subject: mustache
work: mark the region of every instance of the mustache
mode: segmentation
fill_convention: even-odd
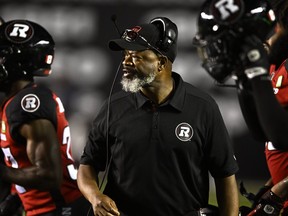
[[[132,67],[127,66],[123,67],[122,71],[125,72],[130,72],[135,73],[138,71],[133,67]]]

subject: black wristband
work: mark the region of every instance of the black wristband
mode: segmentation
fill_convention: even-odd
[[[265,200],[270,201],[276,204],[283,205],[283,204],[285,201],[286,200],[280,197],[270,190],[264,194],[261,199]]]

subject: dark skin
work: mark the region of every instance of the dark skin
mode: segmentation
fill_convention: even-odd
[[[160,104],[166,101],[173,90],[172,63],[165,56],[161,56],[150,50],[138,51],[124,50],[124,59],[122,63],[123,67],[124,76],[132,79],[136,72],[140,76],[144,76],[150,73],[156,73],[156,76],[153,82],[148,85],[143,86],[140,90],[144,95],[156,104]],[[98,178],[98,173],[96,173],[93,167],[89,165],[85,165],[81,164],[78,171],[77,179],[78,187],[82,193],[91,204],[93,208],[94,216],[100,216],[104,215],[111,216],[116,216],[120,215],[115,202],[101,191],[100,190],[96,181]],[[217,199],[221,216],[238,216],[238,192],[236,180],[234,175],[224,178],[215,179],[215,182],[217,194]]]
[[[50,121],[45,119],[38,119],[19,126],[19,133],[26,141],[26,153],[31,163],[31,167],[19,168],[10,168],[0,164],[0,179],[1,179],[7,182],[14,183],[23,187],[31,188],[35,188],[43,190],[57,189],[60,188],[62,177],[61,163],[60,146],[58,142],[56,129]],[[26,80],[18,80],[12,84],[11,89],[7,95],[13,95],[19,91],[31,82]]]
[[[173,80],[171,74],[171,70],[172,66],[171,62],[168,61],[167,57],[157,55],[153,51],[149,50],[139,51],[128,51],[127,49],[124,53],[124,57],[123,66],[124,76],[132,76],[136,69],[137,73],[141,75],[141,74],[146,75],[149,73],[156,73],[155,79],[150,85],[142,87],[140,91],[148,98],[158,105],[164,102],[173,90]]]

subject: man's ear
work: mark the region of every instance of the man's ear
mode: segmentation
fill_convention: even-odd
[[[159,70],[163,70],[161,69],[165,68],[165,66],[168,60],[168,58],[164,56],[161,56],[159,59]]]

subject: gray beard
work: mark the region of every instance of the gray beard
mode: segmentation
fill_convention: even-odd
[[[138,92],[141,88],[147,86],[152,83],[155,79],[156,75],[156,73],[152,73],[147,76],[142,78],[136,77],[135,76],[132,80],[127,78],[123,77],[121,81],[123,91],[130,92],[134,93]]]

